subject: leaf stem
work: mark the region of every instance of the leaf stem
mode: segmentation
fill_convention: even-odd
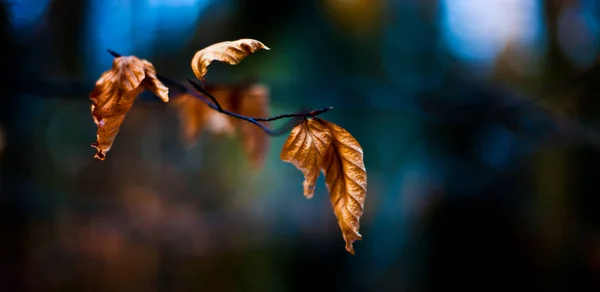
[[[179,91],[186,92],[203,101],[211,108],[223,114],[234,117],[238,119],[246,121],[260,127],[264,132],[270,136],[277,136],[285,134],[305,118],[314,117],[329,111],[333,109],[333,107],[329,107],[310,111],[301,113],[296,113],[284,114],[266,118],[262,117],[249,117],[242,115],[223,109],[215,97],[205,90],[202,85],[196,83],[188,78],[188,82],[199,92],[194,91],[180,83],[169,78],[157,74],[156,77],[171,87],[176,87]],[[290,121],[279,128],[275,130],[272,130],[259,122],[263,122],[273,121],[285,118],[292,118]],[[108,53],[115,57],[121,57],[121,55],[107,48]]]

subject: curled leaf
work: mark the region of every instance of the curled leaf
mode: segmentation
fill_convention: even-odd
[[[309,198],[313,195],[315,183],[319,174],[319,170],[323,172],[333,208],[346,243],[346,250],[354,255],[353,242],[362,238],[358,232],[366,195],[366,170],[364,165],[362,148],[353,136],[341,127],[318,118],[306,120],[292,130],[281,151],[280,158],[285,162],[289,162],[296,166],[305,176],[304,187],[304,195]]]
[[[253,124],[244,122],[239,124],[239,129],[242,149],[253,167],[258,169],[263,165],[270,143],[270,137],[264,133],[262,129]],[[265,117],[269,116],[270,91],[267,86],[260,84],[253,84],[244,90],[240,96],[241,100],[239,102],[240,114],[251,117]],[[259,122],[268,127],[269,122]]]
[[[234,41],[227,41],[214,44],[196,52],[191,62],[191,66],[194,73],[198,79],[203,80],[207,72],[207,68],[211,63],[213,61],[219,61],[234,65],[239,64],[239,62],[252,53],[260,49],[270,50],[270,48],[266,47],[262,42],[251,39],[241,39]]]
[[[316,182],[319,175],[323,158],[330,147],[333,140],[330,132],[324,125],[313,119],[309,119],[293,128],[281,151],[280,157],[282,161],[291,163],[303,173],[305,180],[303,183],[304,191],[304,196],[310,199],[313,195]]]
[[[113,60],[112,68],[104,72],[97,81],[94,90],[91,92],[89,97],[92,102],[91,109],[91,113],[98,128],[96,142],[90,145],[98,150],[94,157],[100,160],[104,160],[107,153],[113,145],[114,140],[127,113],[131,108],[137,96],[146,88],[155,94],[165,102],[169,102],[168,89],[156,78],[156,72],[152,64],[145,60],[141,60],[134,56],[118,57]]]

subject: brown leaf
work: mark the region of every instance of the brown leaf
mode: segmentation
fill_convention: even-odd
[[[92,102],[91,109],[92,115],[98,128],[97,133],[97,141],[91,145],[98,150],[94,158],[103,160],[113,144],[116,136],[127,112],[131,109],[135,99],[145,88],[151,91],[159,97],[165,102],[169,102],[168,89],[156,78],[156,72],[152,64],[145,60],[141,60],[134,56],[118,57],[113,60],[112,68],[101,75],[89,97]]]
[[[271,50],[259,41],[251,39],[240,39],[235,41],[227,41],[214,44],[196,52],[191,62],[191,66],[194,73],[198,79],[203,80],[207,72],[207,68],[211,63],[213,61],[219,61],[234,65],[239,64],[244,58],[260,49]]]
[[[270,144],[270,137],[260,128],[253,124],[246,122],[242,122],[239,126],[240,135],[243,151],[248,158],[252,166],[257,169],[262,167]],[[240,114],[250,117],[268,117],[270,113],[269,109],[270,97],[270,90],[266,85],[258,84],[252,84],[240,94]],[[269,122],[259,122],[268,127]]]
[[[305,175],[304,188],[304,195],[308,198],[312,197],[316,181],[320,170],[324,173],[327,186],[332,204],[346,244],[346,250],[354,255],[353,242],[363,237],[358,233],[359,227],[359,220],[362,215],[366,193],[366,172],[363,160],[362,148],[353,136],[341,127],[318,118],[306,120],[292,130],[282,149],[280,157],[283,161],[292,163]]]
[[[172,100],[170,103],[175,109],[178,115],[180,122],[180,130],[183,142],[186,148],[191,148],[196,144],[203,131],[207,130],[211,133],[217,135],[222,135],[233,136],[235,132],[234,118],[230,117],[210,108],[204,101],[188,93],[182,93]],[[209,85],[204,88],[208,91],[217,99],[224,109],[230,110],[232,101],[233,89],[223,86],[215,86]]]
[[[172,100],[170,104],[176,109],[179,119],[181,140],[182,139],[185,146],[189,148],[195,145],[203,130],[206,123],[206,117],[211,109],[203,102],[189,93],[183,93]]]
[[[236,130],[235,126],[238,121],[236,118],[223,114],[211,109],[208,113],[206,120],[206,127],[209,132],[215,135],[223,135],[232,137],[236,134]],[[223,85],[208,85],[204,88],[215,97],[223,109],[235,112],[237,112],[237,97],[239,89],[235,87]],[[206,108],[209,107],[205,104]]]

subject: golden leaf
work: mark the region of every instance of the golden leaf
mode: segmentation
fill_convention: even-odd
[[[134,56],[118,57],[113,60],[112,68],[106,71],[101,75],[89,97],[92,102],[91,109],[92,115],[98,128],[97,133],[97,141],[91,145],[98,150],[94,157],[100,160],[104,160],[107,153],[113,145],[114,140],[127,113],[131,108],[136,97],[146,88],[158,96],[165,102],[169,102],[168,89],[156,78],[156,72],[152,64],[145,60],[141,60]]]
[[[313,119],[309,119],[293,128],[283,147],[280,157],[282,161],[291,163],[299,169],[303,174],[306,180],[303,182],[304,192],[304,196],[310,199],[314,193],[314,188],[320,171],[320,167],[324,156],[330,147],[333,139],[330,132],[324,125]]]
[[[207,68],[211,63],[213,61],[219,61],[234,65],[239,64],[244,58],[260,49],[270,50],[270,48],[266,47],[262,42],[251,39],[241,39],[234,41],[227,41],[214,44],[196,52],[191,62],[192,69],[196,77],[201,80],[204,80],[204,76],[207,72]]]
[[[240,137],[243,151],[249,160],[251,165],[256,169],[261,168],[266,157],[267,152],[269,148],[270,138],[262,129],[253,124],[247,122],[243,122],[239,124]],[[267,86],[260,84],[252,84],[240,94],[239,106],[241,115],[252,117],[268,117],[270,113],[269,109],[270,97],[270,91]],[[268,127],[269,122],[259,122]]]
[[[306,120],[292,130],[281,151],[280,158],[285,162],[289,162],[296,166],[305,176],[304,187],[304,195],[308,198],[312,197],[315,184],[319,174],[319,170],[324,173],[327,187],[335,214],[338,220],[346,246],[347,251],[354,255],[353,242],[362,238],[358,232],[366,195],[366,172],[363,160],[363,153],[361,147],[354,137],[341,127],[318,118]]]

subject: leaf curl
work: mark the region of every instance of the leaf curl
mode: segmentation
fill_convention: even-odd
[[[237,65],[246,57],[251,54],[260,49],[271,50],[261,42],[253,39],[240,39],[235,41],[226,41],[214,44],[196,52],[191,62],[192,69],[195,75],[199,80],[203,80],[207,72],[207,67],[214,61],[218,61],[227,63],[231,65]]]
[[[353,136],[344,129],[334,124],[319,118],[307,119],[292,130],[281,151],[280,158],[285,162],[291,163],[305,175],[304,188],[304,195],[308,198],[312,197],[319,171],[323,172],[333,208],[346,243],[345,249],[354,255],[353,241],[363,239],[358,231],[360,226],[359,222],[362,215],[366,196],[367,177],[363,159],[362,148]]]
[[[94,90],[90,93],[89,97],[92,102],[91,111],[94,121],[97,126],[97,136],[96,141],[91,146],[96,148],[97,152],[94,157],[100,160],[104,160],[107,153],[111,148],[127,113],[129,112],[136,98],[144,89],[148,89],[156,95],[164,102],[169,102],[168,89],[156,78],[156,72],[152,64],[145,60],[141,60],[134,56],[129,56],[125,57],[118,57],[113,60],[112,68],[104,72],[97,81]]]

